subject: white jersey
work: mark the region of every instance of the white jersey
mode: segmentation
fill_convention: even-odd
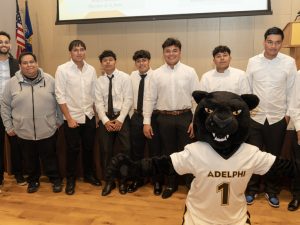
[[[183,174],[192,173],[195,177],[192,183],[191,188],[187,196],[186,203],[187,211],[184,218],[186,225],[245,225],[247,218],[247,206],[244,193],[250,178],[253,174],[264,175],[271,167],[275,160],[275,156],[261,151],[255,146],[243,143],[237,151],[228,159],[222,158],[208,143],[200,141],[187,145],[183,151],[171,154],[172,163],[177,173],[181,175]]]

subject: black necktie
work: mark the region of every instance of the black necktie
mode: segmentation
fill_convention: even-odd
[[[109,80],[109,86],[108,101],[108,117],[112,118],[114,116],[113,107],[112,89],[112,80],[114,76],[113,74],[111,77],[107,76]]]
[[[137,107],[137,111],[140,113],[142,113],[143,109],[143,103],[144,89],[144,85],[145,77],[148,75],[144,74],[146,75],[141,75],[140,74],[141,78],[139,85],[138,94]]]

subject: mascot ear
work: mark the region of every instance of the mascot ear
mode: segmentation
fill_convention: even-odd
[[[255,108],[259,103],[259,99],[256,95],[252,94],[245,94],[241,95],[241,97],[247,104],[249,108],[249,110],[251,110]]]
[[[208,95],[208,92],[202,91],[194,91],[192,94],[193,97],[197,104],[199,104],[199,103],[202,99]]]

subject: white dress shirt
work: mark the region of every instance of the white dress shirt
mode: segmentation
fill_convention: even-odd
[[[0,61],[0,104],[2,100],[2,95],[6,84],[10,79],[10,74],[9,61],[8,59],[4,61]]]
[[[209,71],[203,74],[200,80],[200,90],[203,91],[209,92],[218,91],[227,91],[235,93],[239,95],[244,94],[249,94],[250,90],[247,78],[244,71],[241,70],[236,68],[230,67],[223,72],[225,73],[220,73],[215,69]]]
[[[132,108],[135,109],[137,109],[138,94],[139,90],[139,86],[141,78],[140,73],[137,69],[136,71],[133,71],[130,76],[132,84],[133,94],[133,104]],[[144,79],[145,79],[144,89],[144,93],[148,86],[149,86],[150,78],[153,74],[153,70],[151,68],[144,74],[148,74],[147,75]],[[144,101],[144,98],[143,99]]]
[[[261,124],[265,124],[264,123],[267,118],[269,124],[273,124],[283,119],[287,112],[288,106],[290,102],[292,89],[297,72],[296,67],[295,60],[291,57],[281,53],[279,53],[274,59],[270,60],[264,57],[264,53],[263,53],[250,58],[247,67],[246,74],[247,74],[251,92],[259,97],[260,101],[258,107],[252,111],[252,119]]]
[[[163,65],[154,71],[152,76],[151,76],[149,85],[146,89],[144,99],[143,115],[144,117],[144,124],[150,124],[152,112],[155,107],[159,110],[166,110],[170,111],[175,110],[191,109],[194,111],[196,105],[193,99],[192,94],[194,90],[199,90],[199,80],[197,74],[193,68],[179,62],[172,68],[166,64]]]
[[[300,70],[299,70],[296,77],[294,85],[293,90],[291,97],[291,102],[289,108],[289,116],[290,116],[293,123],[296,131],[299,131],[300,129]]]
[[[131,81],[129,75],[119,70],[115,69],[115,71],[111,74],[109,76],[114,75],[112,79],[112,89],[113,107],[114,113],[121,113],[116,119],[123,123],[125,119],[128,114],[133,102],[133,95]],[[106,114],[108,110],[108,103],[109,85],[108,74],[105,74],[97,79],[95,90],[95,100],[96,98],[95,104],[96,110],[103,124],[109,121],[109,119]]]
[[[96,80],[97,78],[95,69],[84,61],[84,65],[81,71],[77,66],[71,59],[70,61],[58,66],[55,76],[55,91],[56,97],[58,104],[66,104],[70,114],[73,119],[77,121],[80,125],[85,123],[85,116],[91,119],[94,115],[93,104],[94,106],[94,93]]]

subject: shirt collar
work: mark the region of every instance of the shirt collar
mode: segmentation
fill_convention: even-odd
[[[71,58],[70,60],[71,65],[73,68],[77,68],[78,69],[77,65],[75,63]],[[85,60],[83,60],[84,65],[83,66],[83,71],[85,69],[87,64]]]
[[[112,74],[110,74],[104,73],[105,76],[109,76],[110,77],[113,73],[114,77],[117,75],[118,71],[119,70],[115,69]]]
[[[180,66],[181,62],[179,60],[178,62],[175,66],[174,64],[174,68],[171,68],[166,62],[165,64],[167,68],[171,70],[175,70]]]

